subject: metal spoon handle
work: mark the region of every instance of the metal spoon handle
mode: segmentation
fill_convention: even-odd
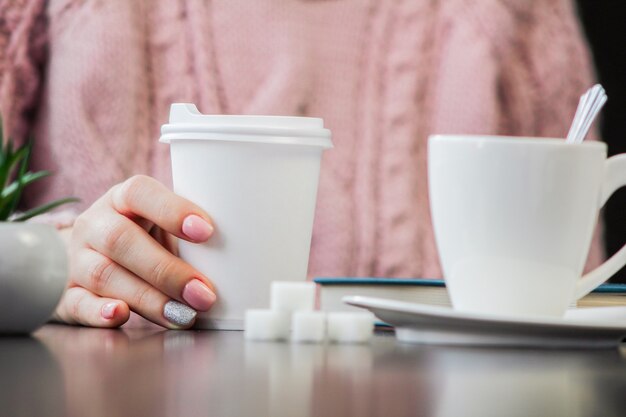
[[[580,97],[573,121],[568,132],[566,140],[568,142],[573,142],[576,138],[582,116],[583,110],[586,105],[587,98],[590,91],[588,91]]]
[[[581,96],[573,121],[567,136],[567,143],[580,143],[584,139],[597,115],[606,101],[607,97],[604,89],[600,84],[596,84]]]
[[[578,143],[582,142],[590,129],[593,122],[603,106],[606,103],[607,99],[606,95],[601,95],[593,104],[593,106],[590,111],[579,132],[577,139]]]

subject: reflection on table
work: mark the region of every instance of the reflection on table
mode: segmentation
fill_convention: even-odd
[[[49,415],[84,416],[379,416],[522,416],[537,415],[556,416],[623,416],[626,403],[626,350],[549,350],[442,347],[397,344],[391,334],[378,334],[369,345],[303,344],[244,342],[241,332],[165,331],[158,329],[103,330],[48,324],[32,337],[0,337],[0,415],[21,416]]]

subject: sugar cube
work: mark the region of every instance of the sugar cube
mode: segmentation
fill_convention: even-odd
[[[318,343],[324,341],[326,334],[326,316],[324,312],[314,311],[295,311],[292,317],[292,341],[297,342],[309,342]]]
[[[287,339],[289,335],[290,315],[286,312],[277,310],[259,309],[250,309],[245,311],[244,332],[244,337],[249,340],[270,341]]]
[[[315,297],[315,283],[311,282],[300,282],[274,281],[271,285],[271,295],[270,299],[271,309],[276,310],[282,310],[290,312],[298,310],[305,310],[312,311],[314,307]]]
[[[329,339],[334,342],[343,343],[364,343],[369,341],[372,335],[374,326],[374,315],[366,312],[334,312],[327,314],[328,332]]]

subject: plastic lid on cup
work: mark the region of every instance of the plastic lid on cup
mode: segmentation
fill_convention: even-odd
[[[332,148],[331,133],[329,129],[324,128],[323,119],[306,117],[227,115],[205,115],[199,112],[195,104],[181,103],[171,104],[169,123],[162,125],[160,142],[169,143],[181,140],[211,140],[264,143],[300,145],[320,147],[324,149]]]

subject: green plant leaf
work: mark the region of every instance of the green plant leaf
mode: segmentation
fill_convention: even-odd
[[[29,172],[26,173],[21,177],[21,181],[19,180],[14,181],[0,192],[0,221],[5,221],[14,212],[16,207],[19,202],[23,188],[32,183],[51,174],[49,171],[40,171],[35,173]]]
[[[8,178],[10,167],[9,161],[12,159],[12,155],[10,143],[9,141],[6,145],[3,143],[0,144],[2,149],[2,157],[0,160],[0,187],[4,187],[6,184]]]
[[[5,138],[2,118],[0,114],[0,221],[24,221],[38,215],[54,209],[64,204],[80,201],[78,198],[66,198],[57,200],[37,207],[20,214],[15,214],[19,203],[21,199],[24,188],[28,185],[51,174],[49,171],[28,172],[29,163],[34,141],[32,136],[21,146],[15,149],[14,143],[9,136]]]
[[[10,202],[10,200],[8,199],[2,200],[4,199],[0,199],[0,222],[6,221],[8,220],[8,216],[5,216],[3,213],[5,212],[4,207],[6,207]]]
[[[0,117],[0,166],[4,165],[5,156],[8,152],[8,143],[5,145],[4,140],[2,132],[2,127],[1,123],[2,121]],[[7,148],[5,151],[5,146]]]
[[[40,171],[35,173],[27,172],[22,178],[21,184],[25,187],[27,185],[52,174],[48,171]],[[17,191],[19,187],[20,181],[17,180],[4,188],[0,194],[0,199],[9,198]]]
[[[12,203],[12,198],[0,198],[0,221],[6,221],[8,218],[10,214],[9,210],[6,208],[9,207]]]
[[[19,164],[19,168],[16,176],[17,188],[12,197],[5,200],[2,210],[0,210],[0,218],[9,218],[13,212],[14,213],[21,198],[21,196],[24,186],[23,180],[27,170],[32,146],[32,138],[21,147],[12,155],[8,161],[7,179],[9,178],[13,169],[13,166]],[[10,140],[8,147],[12,148]],[[3,187],[6,185],[4,182]]]
[[[23,164],[28,164],[28,162],[30,151],[30,146],[27,144],[18,149],[14,154],[10,140],[7,145],[7,151],[5,155],[5,158],[2,164],[0,164],[0,188],[4,188],[6,185],[13,170],[15,165],[21,162]]]
[[[62,205],[66,204],[81,201],[77,198],[72,197],[61,199],[36,207],[25,212],[10,220],[16,222],[21,222],[54,209]]]

